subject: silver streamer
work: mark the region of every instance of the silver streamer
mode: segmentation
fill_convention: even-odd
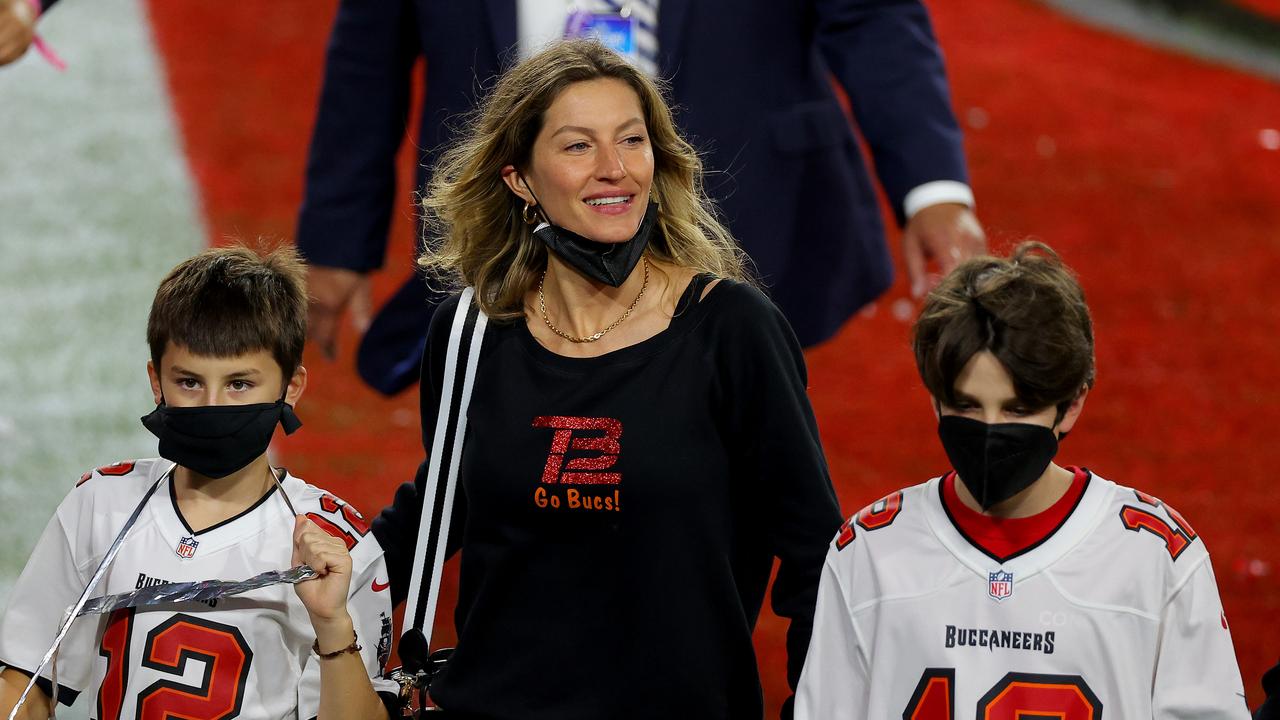
[[[122,608],[137,607],[167,603],[214,600],[281,583],[294,584],[317,577],[317,572],[307,565],[300,565],[287,570],[268,571],[242,581],[211,580],[161,584],[129,592],[86,599],[107,571],[129,531],[136,522],[144,507],[163,479],[171,474],[171,470],[155,481],[146,492],[118,534],[75,604],[68,608],[52,644],[33,673],[17,702],[8,715],[8,720],[14,720],[27,699],[42,671],[46,666],[50,667],[52,689],[51,718],[56,717],[58,688],[57,679],[57,651],[75,619],[85,615],[106,614]],[[298,515],[275,472],[267,470],[292,515]]]
[[[94,614],[106,614],[122,608],[139,607],[167,603],[214,600],[281,583],[294,584],[317,577],[315,570],[305,564],[286,570],[267,571],[243,581],[209,580],[160,584],[128,592],[98,597],[87,602],[79,612],[78,616]]]

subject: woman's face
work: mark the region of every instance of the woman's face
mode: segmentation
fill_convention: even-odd
[[[546,112],[543,125],[535,141],[529,167],[522,172],[509,165],[502,174],[511,190],[527,201],[538,205],[553,223],[594,241],[612,243],[625,242],[633,236],[645,214],[654,172],[654,160],[640,100],[631,87],[619,79],[604,78],[574,83],[561,92]]]

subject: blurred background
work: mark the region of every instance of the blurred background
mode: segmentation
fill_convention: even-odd
[[[1096,317],[1099,383],[1059,459],[1159,496],[1188,517],[1211,551],[1251,706],[1261,701],[1259,676],[1280,657],[1280,517],[1275,508],[1280,446],[1280,0],[935,0],[928,3],[946,60],[978,205],[993,251],[1004,252],[1026,236],[1050,242],[1079,273]],[[154,287],[173,264],[209,243],[293,236],[325,48],[337,0],[216,3],[189,0],[64,0],[40,20],[39,31],[70,65],[60,73],[33,52],[0,71],[0,605],[55,505],[85,470],[125,458],[155,455],[155,441],[136,420],[152,408],[145,375],[145,319]],[[915,306],[902,279],[832,340],[808,352],[811,394],[844,513],[849,515],[893,489],[936,475],[948,467],[906,343]],[[353,368],[354,333],[346,330],[333,364],[309,350],[310,387],[298,410],[306,430],[274,445],[278,460],[296,474],[342,496],[372,516],[420,461],[416,389],[387,400],[359,382]],[[384,300],[412,270],[412,156],[405,151],[389,266],[374,279],[374,302]],[[765,611],[756,634],[771,715],[785,695],[782,624]]]

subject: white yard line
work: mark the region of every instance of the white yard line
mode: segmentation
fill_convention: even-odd
[[[137,419],[153,407],[146,377],[145,317],[155,287],[168,269],[203,246],[205,237],[193,183],[181,152],[161,70],[140,0],[63,1],[41,20],[40,32],[71,65],[60,74],[31,51],[19,62],[0,69],[0,606],[6,604],[10,588],[57,503],[85,470],[124,458],[155,455],[156,444]],[[66,717],[86,717],[86,712],[73,710]]]

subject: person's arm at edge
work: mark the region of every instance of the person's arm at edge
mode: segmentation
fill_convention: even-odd
[[[324,78],[307,164],[304,195],[295,236],[298,249],[308,263],[308,289],[312,300],[309,318],[309,336],[329,358],[335,356],[337,329],[344,311],[351,308],[357,328],[362,332],[369,322],[368,273],[383,264],[396,194],[395,157],[403,141],[408,120],[413,65],[420,52],[413,3],[408,0],[343,0],[339,6],[326,53]]]
[[[725,339],[732,345],[728,391],[733,395],[728,414],[733,420],[733,435],[743,457],[739,465],[754,476],[748,479],[751,487],[760,488],[769,511],[768,543],[779,564],[770,599],[775,614],[790,620],[786,636],[788,685],[794,690],[797,686],[809,644],[820,577],[828,543],[843,520],[829,475],[814,415],[807,396],[807,373],[799,344],[781,312],[758,291],[740,286],[717,289],[741,294],[741,306],[731,311],[741,315]],[[785,701],[781,712],[784,719],[791,717],[794,696]]]
[[[796,689],[795,720],[820,720],[826,718],[857,716],[865,712],[868,678],[868,668],[843,588],[843,583],[835,562],[837,547],[833,544],[825,561],[819,588],[812,633],[803,669]]]
[[[15,669],[7,667],[0,671],[0,717],[6,718],[18,701],[29,680],[30,676]],[[24,706],[17,716],[17,720],[46,720],[50,717],[51,705],[51,698],[38,684],[28,696]]]
[[[93,493],[104,480],[95,470],[83,475],[76,486],[60,503],[37,540],[21,572],[12,586],[4,612],[0,616],[0,665],[3,681],[0,685],[0,718],[5,718],[15,705],[61,626],[65,610],[79,597],[100,557],[75,529],[85,525],[78,520],[94,510]],[[80,651],[96,646],[97,620],[82,618],[71,626],[59,650],[57,697],[60,705],[71,706],[90,681],[90,664],[97,653]],[[42,672],[18,717],[45,720],[53,708],[53,685],[48,678],[51,671],[46,667]]]
[[[927,289],[926,261],[933,259],[943,275],[965,259],[986,251],[986,237],[973,212],[974,201],[963,153],[962,135],[953,113],[943,60],[924,5],[918,2],[878,3],[865,0],[818,0],[818,42],[827,63],[850,98],[860,130],[870,146],[879,178],[889,197],[898,223],[902,226],[903,257],[914,297],[922,296]]]
[[[1208,720],[1249,720],[1250,716],[1234,649],[1209,558],[1205,556],[1167,602],[1161,619],[1159,649],[1152,691],[1152,715],[1155,720],[1170,720],[1192,717]]]
[[[34,7],[28,0],[0,0],[0,66],[15,62],[25,54],[34,41],[37,19],[41,12],[38,5]]]
[[[359,588],[352,588],[354,561],[343,540],[326,533],[303,515],[295,521],[293,564],[306,563],[318,573],[317,577],[295,585],[294,590],[306,610],[316,636],[315,651],[321,656],[312,660],[319,664],[319,696],[317,720],[388,720],[387,709],[373,688],[363,657],[354,647],[363,643],[376,642],[376,638],[358,638],[351,612],[351,598]]]
[[[333,658],[319,658],[321,684],[320,705],[318,720],[351,720],[355,718],[367,718],[371,720],[389,720],[386,706],[373,689],[365,666],[359,653],[341,653]],[[317,644],[323,653],[343,648],[355,638],[354,624],[348,616],[346,623],[336,623],[322,627],[316,624]],[[360,642],[373,642],[371,639],[359,638]]]

